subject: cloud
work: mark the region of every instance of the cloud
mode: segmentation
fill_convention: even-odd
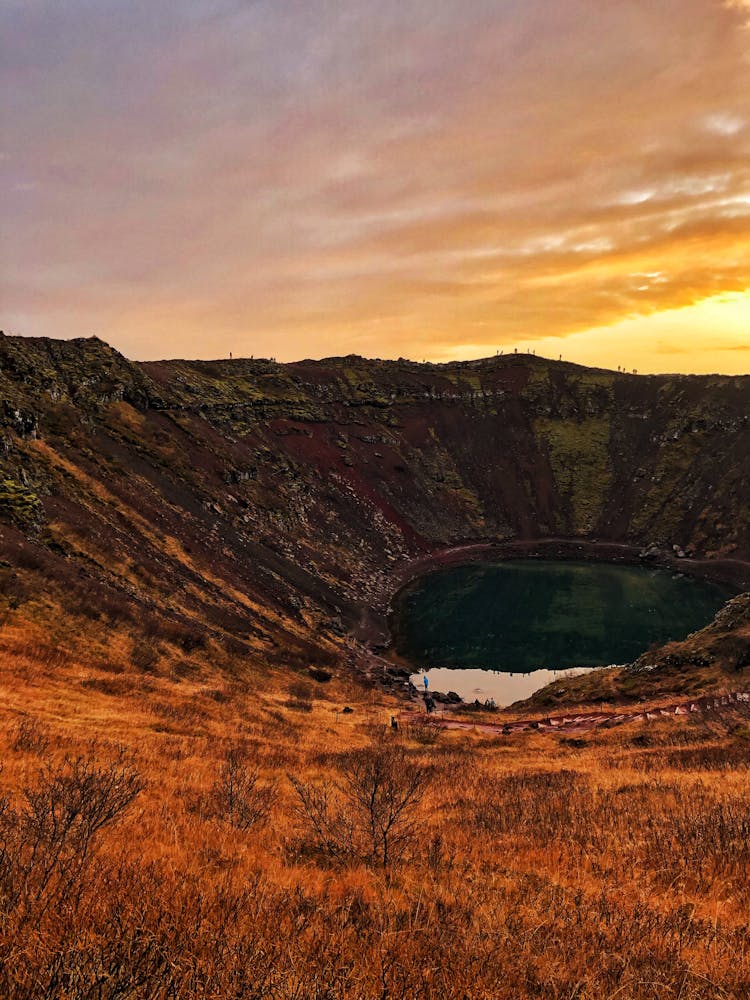
[[[745,128],[746,124],[745,119],[730,112],[717,112],[707,116],[704,120],[704,126],[708,131],[724,136],[734,136]]]
[[[520,338],[556,337],[749,286],[750,72],[742,11],[707,0],[628,1],[596,7],[583,0],[426,0],[335,3],[331,0],[187,1],[175,5],[107,0],[4,5],[0,11],[4,158],[0,160],[5,212],[0,247],[4,326],[24,332],[71,336],[95,330],[131,355],[272,353],[286,358],[358,350],[379,355],[459,350],[467,344],[500,345]],[[668,277],[659,282],[642,276],[657,270]]]

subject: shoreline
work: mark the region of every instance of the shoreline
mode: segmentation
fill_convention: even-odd
[[[396,567],[378,602],[379,607],[365,608],[356,627],[351,630],[351,636],[384,666],[391,665],[394,670],[389,687],[396,693],[402,693],[403,671],[417,672],[417,667],[395,653],[391,623],[394,602],[402,591],[414,581],[446,567],[469,564],[484,559],[543,559],[616,563],[658,568],[730,586],[740,593],[750,589],[750,561],[739,559],[681,558],[672,552],[651,547],[581,538],[548,538],[523,540],[470,542],[436,549]]]
[[[380,608],[366,609],[353,633],[358,640],[370,646],[391,647],[392,637],[388,621],[394,601],[405,587],[417,579],[445,567],[466,564],[490,557],[505,560],[518,558],[572,560],[652,566],[736,587],[738,593],[750,589],[750,561],[738,559],[719,559],[688,557],[681,558],[666,550],[661,550],[649,557],[644,556],[644,547],[623,543],[573,538],[549,538],[527,540],[471,542],[434,550],[409,561],[395,569],[387,588],[379,599]]]

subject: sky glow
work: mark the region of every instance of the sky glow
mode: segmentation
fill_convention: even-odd
[[[579,0],[274,0],[0,0],[0,177],[4,204],[0,235],[0,324],[6,333],[67,337],[97,334],[132,358],[271,355],[283,360],[351,353],[444,361],[522,348],[587,363],[649,371],[750,371],[750,3],[715,0],[623,0],[608,5]]]

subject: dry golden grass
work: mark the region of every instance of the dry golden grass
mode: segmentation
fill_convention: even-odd
[[[323,683],[212,657],[212,649],[196,652],[188,669],[185,656],[166,642],[147,674],[131,664],[132,642],[124,632],[78,640],[18,621],[0,636],[0,701],[4,807],[0,814],[0,995],[4,998],[320,998],[397,1000],[459,998],[750,998],[750,795],[750,722],[739,715],[666,720],[569,738],[525,733],[495,739],[472,732],[423,734],[418,726],[394,733],[386,726],[396,703],[339,679]],[[289,776],[313,789],[324,788],[346,816],[354,816],[343,778],[352,749],[397,748],[403,774],[423,773],[426,783],[404,823],[403,854],[384,868],[381,857],[328,853],[310,825]],[[227,761],[232,752],[251,773],[250,798],[260,791],[264,807],[245,825],[227,798]],[[86,815],[97,795],[106,803],[111,775],[138,793],[89,837]],[[67,839],[58,837],[61,815],[69,819]]]

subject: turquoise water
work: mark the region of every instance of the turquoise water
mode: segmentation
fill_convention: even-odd
[[[546,672],[630,662],[654,644],[679,639],[708,623],[733,592],[722,586],[647,567],[585,562],[559,562],[522,560],[473,563],[439,570],[417,580],[399,594],[392,620],[395,651],[422,671],[442,668],[438,690],[454,689],[466,699],[479,692],[506,700],[509,684],[493,684],[491,674],[530,675],[526,685],[512,684],[516,697],[525,697],[552,678]]]

